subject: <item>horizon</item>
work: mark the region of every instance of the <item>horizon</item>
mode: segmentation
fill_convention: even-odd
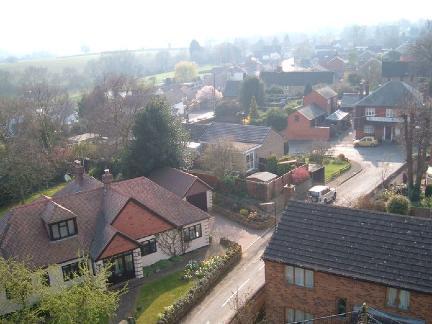
[[[226,41],[232,41],[237,38],[255,39],[272,37],[276,35],[295,34],[337,35],[346,27],[353,25],[393,25],[403,21],[417,22],[427,18],[428,9],[432,9],[432,3],[421,0],[413,0],[412,6],[392,5],[392,10],[386,10],[388,4],[369,0],[362,1],[360,6],[354,2],[350,5],[340,0],[323,3],[315,0],[305,3],[290,4],[285,1],[275,0],[266,3],[267,12],[261,7],[250,3],[221,1],[212,8],[212,14],[202,3],[192,0],[181,3],[166,0],[149,4],[133,0],[123,1],[120,9],[113,0],[104,2],[98,1],[87,3],[83,0],[74,1],[73,6],[63,1],[59,3],[51,0],[44,0],[36,2],[23,0],[5,3],[3,12],[10,12],[0,22],[0,34],[2,41],[0,52],[9,55],[26,55],[39,52],[45,52],[58,56],[79,55],[83,46],[89,47],[91,53],[110,51],[176,47],[187,48],[191,40],[195,39],[202,45],[207,46]],[[338,7],[342,12],[340,17],[334,18],[339,13]],[[148,10],[158,14],[145,14]],[[293,12],[305,14],[289,14]],[[26,5],[26,11],[21,10]],[[121,15],[123,7],[125,14]],[[370,10],[373,5],[375,10]]]

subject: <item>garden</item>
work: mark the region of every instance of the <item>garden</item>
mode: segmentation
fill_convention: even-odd
[[[145,324],[150,323],[166,324],[173,323],[178,323],[182,317],[204,298],[210,289],[215,285],[240,261],[241,255],[241,247],[236,243],[225,239],[221,239],[220,244],[226,248],[225,254],[211,257],[203,261],[189,261],[183,269],[149,283],[142,286],[136,304],[136,313],[137,323]]]
[[[326,157],[323,159],[323,163],[325,172],[325,181],[326,183],[333,180],[351,168],[351,164],[347,158],[342,154],[341,154],[336,157]]]

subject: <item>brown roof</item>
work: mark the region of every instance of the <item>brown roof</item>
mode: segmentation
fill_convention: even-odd
[[[98,180],[93,177],[86,174],[84,174],[82,180],[75,179],[67,184],[67,185],[55,194],[54,197],[57,197],[69,194],[74,193],[91,190],[103,187],[103,184]]]
[[[161,168],[152,172],[148,178],[162,187],[177,195],[183,199],[187,194],[195,182],[200,182],[210,190],[213,190],[209,185],[200,179],[196,176],[185,172],[178,169],[166,167],[167,168]]]
[[[130,199],[134,199],[147,208],[174,226],[181,227],[210,217],[207,213],[183,200],[179,197],[146,178],[142,177],[110,184],[106,191],[101,182],[96,188],[80,192],[57,195],[52,198],[43,197],[32,203],[12,209],[0,222],[0,254],[6,257],[14,257],[26,261],[35,266],[45,266],[51,264],[63,262],[77,258],[79,251],[90,253],[92,258],[97,258],[116,233],[127,235],[110,225],[114,218]],[[55,241],[50,241],[47,223],[71,218],[76,217],[78,230],[77,235],[66,239]]]

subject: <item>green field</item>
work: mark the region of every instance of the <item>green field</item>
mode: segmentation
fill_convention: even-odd
[[[194,282],[192,281],[185,281],[181,279],[181,276],[183,271],[181,270],[150,283],[143,285],[139,294],[136,305],[137,313],[137,324],[153,324],[157,322],[158,314],[162,312],[165,307],[169,306],[182,296],[186,294],[189,289],[193,286]]]
[[[24,204],[30,203],[34,201],[43,195],[50,197],[63,188],[66,184],[67,183],[62,183],[57,185],[56,185],[47,189],[44,189],[34,193],[28,197],[24,200]],[[17,203],[19,204],[10,205],[2,207],[0,207],[0,218],[3,217],[6,212],[11,208],[19,206],[21,204]]]
[[[155,78],[155,84],[157,84],[161,83],[167,78],[174,78],[175,71],[172,71],[168,72],[157,74],[147,76],[146,79],[148,80],[151,78]],[[216,65],[204,65],[198,67],[198,74],[206,74],[211,72],[211,69]]]
[[[351,162],[346,161],[335,163],[332,160],[329,164],[325,164],[325,180],[326,182],[330,181],[340,174],[349,169],[350,163]]]

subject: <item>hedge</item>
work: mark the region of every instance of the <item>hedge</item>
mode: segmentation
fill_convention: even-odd
[[[233,212],[217,205],[213,205],[212,209],[213,211],[222,215],[232,220],[245,226],[250,228],[259,230],[262,229],[266,229],[271,227],[274,226],[275,221],[274,217],[269,217],[264,221],[256,221],[258,220],[253,221],[245,219],[241,214]]]
[[[196,282],[196,284],[192,287],[190,289],[186,295],[179,299],[172,305],[165,307],[164,311],[159,316],[158,324],[170,324],[179,323],[182,318],[205,297],[212,288],[240,261],[242,254],[242,250],[240,245],[236,243],[223,238],[220,239],[220,244],[227,247],[226,253],[222,256],[223,260],[219,267],[210,272],[204,277]]]

